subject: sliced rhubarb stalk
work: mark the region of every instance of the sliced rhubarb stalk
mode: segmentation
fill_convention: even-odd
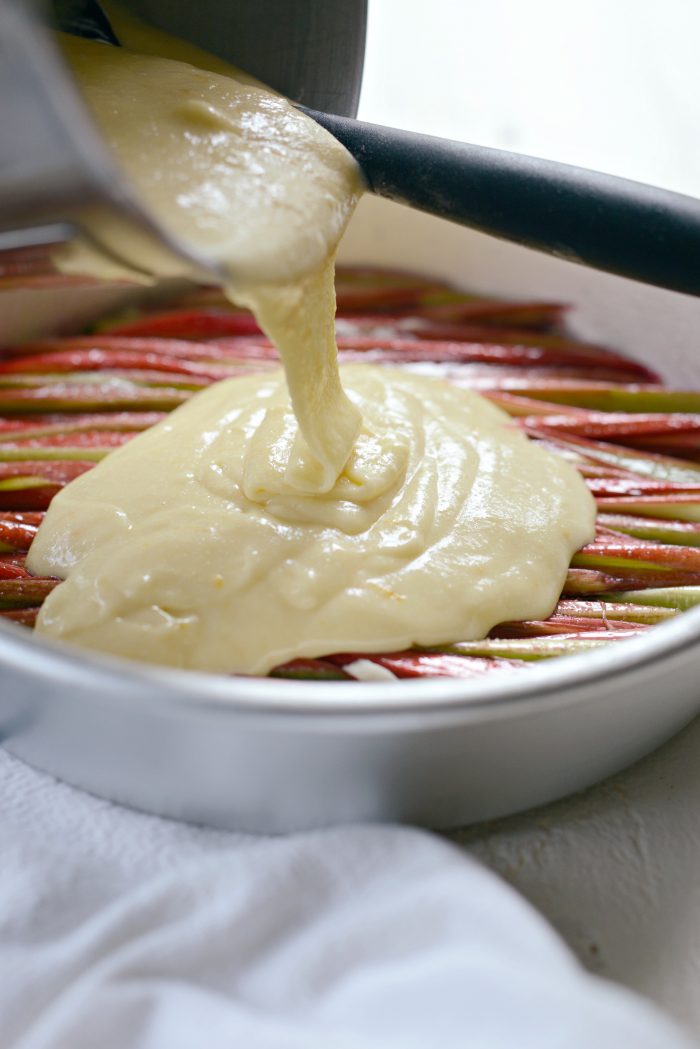
[[[110,453],[111,447],[76,446],[64,446],[60,447],[33,445],[29,446],[11,447],[0,444],[0,463],[8,463],[16,461],[26,462],[42,462],[79,460],[83,462],[96,463]]]
[[[539,415],[524,418],[520,424],[525,428],[536,432],[543,430],[549,434],[561,433],[584,437],[594,440],[600,439],[610,442],[623,442],[631,437],[657,438],[681,435],[700,439],[700,414],[676,413],[657,413],[605,412],[591,411],[584,415],[561,414]]]
[[[140,378],[144,374],[157,376],[162,382],[161,372],[169,377],[184,376],[197,378],[214,382],[240,374],[243,369],[250,370],[250,360],[239,359],[222,360],[216,363],[148,353],[91,349],[87,350],[73,350],[62,353],[42,354],[0,363],[0,385],[6,385],[10,375],[17,375],[27,383],[30,375],[58,377],[61,373],[85,375],[106,371],[121,375],[136,373],[135,378]],[[272,351],[265,348],[259,348],[260,352],[250,359],[261,362],[257,369],[262,369],[267,359],[279,363]]]
[[[632,456],[638,456],[639,466],[644,469],[645,460],[647,464],[645,471],[652,475],[661,475],[665,467],[651,464],[654,459],[671,464],[683,464],[687,473],[694,468],[696,472],[700,467],[700,431],[676,434],[661,434],[648,438],[636,437],[619,433],[615,435],[611,433],[610,438],[614,437],[620,443],[606,447],[618,449],[622,460],[624,452],[629,452],[628,461],[632,463]],[[529,435],[538,439],[542,438],[548,441],[556,441],[554,431],[544,426],[525,426],[522,420],[518,423],[525,428]],[[574,435],[569,435],[566,440],[572,441]]]
[[[598,634],[602,629],[618,633],[628,630],[637,631],[647,628],[647,625],[626,620],[606,619],[595,619],[583,617],[560,616],[554,615],[546,620],[512,621],[501,624],[489,633],[489,638],[498,639],[520,639],[532,637],[553,636],[559,634],[588,636],[592,633]]]
[[[0,493],[9,492],[21,492],[30,489],[36,489],[50,483],[43,479],[39,476],[26,474],[20,474],[6,477],[0,477]]]
[[[665,544],[676,544],[691,547],[700,547],[700,524],[678,521],[638,517],[625,514],[610,514],[604,513],[598,515],[597,524],[641,539],[650,540]]]
[[[91,468],[95,463],[77,460],[52,462],[46,460],[39,465],[24,460],[20,462],[4,463],[0,462],[0,511],[38,511],[46,509],[54,495],[67,483]]]
[[[616,598],[610,601],[596,600],[577,601],[564,599],[559,602],[555,611],[555,616],[569,616],[609,622],[613,620],[652,625],[675,615],[675,611],[670,608],[662,608],[640,605],[635,602],[620,601]]]
[[[100,414],[31,416],[27,418],[16,417],[0,419],[0,442],[33,439],[64,437],[83,433],[112,432],[134,433],[143,431],[161,420],[166,413],[160,412],[115,412]]]
[[[583,568],[569,568],[562,592],[563,598],[578,597],[598,597],[617,600],[617,593],[632,587],[628,581],[623,582],[613,575],[595,570]],[[625,600],[621,595],[619,600]]]
[[[522,418],[535,415],[540,416],[546,416],[552,413],[553,407],[550,402],[539,400],[502,391],[484,391],[483,396],[515,418]],[[588,414],[588,410],[567,405],[556,404],[556,413],[580,417]]]
[[[39,526],[43,517],[41,513],[0,513],[0,552],[24,552],[28,550]]]
[[[506,367],[545,367],[560,366],[569,367],[602,368],[610,372],[631,372],[642,377],[647,377],[646,370],[612,354],[595,353],[584,347],[563,349],[551,347],[511,344],[499,344],[489,341],[478,343],[398,338],[385,338],[372,336],[338,337],[337,342],[339,350],[352,351],[361,358],[376,360],[387,363],[400,363],[404,361],[446,363],[460,363],[479,362],[495,364]]]
[[[24,557],[5,554],[0,556],[0,581],[4,580],[28,578],[30,576],[24,565]]]
[[[350,675],[344,672],[341,667],[320,659],[300,658],[278,666],[270,673],[270,677],[277,678],[311,680],[351,680]]]
[[[649,516],[655,518],[667,518],[681,521],[694,522],[700,522],[700,503],[697,495],[690,493],[678,493],[671,496],[622,496],[596,497],[596,501],[599,511],[618,514],[630,514],[636,516]]]
[[[162,338],[136,338],[101,334],[57,340],[44,340],[18,348],[0,366],[0,374],[8,375],[17,372],[64,372],[93,369],[144,369],[209,374],[212,379],[224,377],[224,372],[216,368],[215,362],[234,362],[253,358],[277,360],[277,353],[269,343],[220,337],[217,341],[208,343]],[[413,338],[354,336],[338,338],[338,345],[345,360],[362,359],[391,364],[417,362],[464,364],[481,363],[507,367],[550,368],[557,366],[587,374],[593,367],[603,370],[619,382],[619,371],[644,377],[646,373],[639,366],[598,350],[595,358],[589,348],[560,350],[555,348],[508,344],[429,341]]]
[[[668,587],[694,586],[700,583],[697,573],[688,573],[673,571],[666,571],[660,574],[658,570],[611,569],[607,572],[601,569],[571,567],[568,572],[563,591],[564,597],[596,596],[635,590],[643,590],[648,587],[657,587],[661,581]],[[620,595],[620,601],[625,599]]]
[[[645,413],[654,412],[668,413],[679,412],[694,414],[700,412],[700,392],[668,389],[654,384],[618,384],[606,381],[551,378],[539,381],[535,375],[531,381],[523,381],[518,377],[505,374],[501,378],[497,375],[462,379],[456,378],[458,384],[482,391],[497,391],[549,402],[600,411]]]
[[[512,659],[481,658],[477,657],[466,658],[459,656],[454,657],[449,654],[423,654],[408,653],[404,655],[375,657],[374,662],[393,673],[398,679],[429,677],[446,677],[466,679],[485,676],[496,671],[511,671],[524,666],[523,661]]]
[[[168,386],[177,390],[196,391],[207,387],[213,381],[206,377],[161,372],[152,370],[125,369],[105,372],[96,371],[36,374],[25,373],[21,374],[0,376],[0,395],[10,391],[14,394],[55,385],[69,390],[87,385],[95,384],[132,386],[137,389]],[[241,367],[243,374],[256,369],[251,365]]]
[[[0,462],[0,488],[8,490],[36,486],[23,483],[29,479],[40,484],[53,483],[66,483],[90,469],[94,464],[89,461],[64,460],[42,463],[39,468],[32,461],[24,459],[19,461],[7,462]]]
[[[609,466],[595,465],[585,461],[578,460],[573,457],[566,456],[576,467],[584,478],[588,478],[607,479],[611,480],[620,479],[629,482],[634,482],[638,481],[640,475],[635,474],[630,471]],[[558,454],[556,449],[547,442],[550,451],[553,451]]]
[[[251,358],[278,359],[277,352],[269,341],[262,336],[256,339],[249,337],[229,337],[207,342],[165,338],[127,337],[108,334],[99,334],[90,336],[74,336],[41,340],[12,349],[3,366],[3,371],[32,371],[34,366],[44,370],[53,362],[67,369],[81,367],[85,364],[91,367],[120,367],[125,354],[136,362],[146,361],[156,366],[160,359],[176,362],[181,359],[192,362],[199,360],[214,363],[221,360],[234,362]]]
[[[7,488],[0,482],[0,511],[45,511],[49,506],[51,501],[63,485],[31,484],[21,490],[17,488],[13,489]]]
[[[390,316],[397,311],[402,318],[406,310],[430,321],[444,323],[475,322],[483,326],[510,324],[528,329],[549,329],[560,320],[565,308],[558,304],[519,304],[468,297],[437,285],[429,285],[424,282],[408,286],[387,286],[376,288],[345,287],[341,279],[336,286],[337,309],[340,316],[376,312],[379,320],[383,314]],[[260,330],[251,315],[225,306],[206,305],[170,310],[100,325],[100,329],[114,334],[202,339],[231,334],[254,334]]]
[[[78,354],[78,360],[82,360],[84,355],[89,353],[100,354],[113,351],[139,354],[152,354],[168,357],[183,357],[188,359],[207,349],[210,344],[206,341],[194,341],[158,336],[125,336],[102,331],[89,334],[79,334],[45,337],[3,349],[6,367],[31,370],[29,363],[33,358],[43,356],[60,358],[68,354]]]
[[[654,452],[658,454],[681,457],[692,462],[697,463],[700,458],[700,440],[697,434],[692,432],[682,433],[668,433],[650,437],[640,436],[630,436],[625,438],[625,445],[644,451]]]
[[[646,606],[652,606],[679,611],[684,611],[700,604],[700,586],[681,586],[677,587],[658,588],[650,587],[642,591],[620,591],[614,594],[608,595],[601,593],[602,598],[609,596],[614,600],[619,600],[633,604],[637,602]]]
[[[572,435],[563,436],[540,430],[533,435],[545,441],[552,450],[563,453],[568,458],[576,456],[590,462],[608,465],[618,469],[623,469],[629,473],[662,481],[697,483],[700,479],[700,466],[686,460],[649,452],[644,452],[613,444]]]
[[[340,666],[350,666],[359,659],[370,661],[388,670],[398,678],[440,677],[467,678],[481,677],[494,671],[505,670],[514,670],[523,665],[522,660],[497,658],[467,657],[456,653],[438,652],[410,651],[386,654],[340,654],[328,657],[333,662]]]
[[[638,476],[626,477],[617,476],[587,478],[587,485],[593,494],[602,498],[625,496],[635,497],[648,496],[663,497],[668,500],[683,494],[700,500],[700,477],[696,476],[693,482],[676,482]]]
[[[577,352],[586,351],[592,359],[601,360],[612,358],[621,363],[645,369],[639,362],[601,345],[582,341],[561,333],[513,326],[482,323],[476,321],[441,321],[409,313],[400,314],[354,314],[339,318],[337,332],[338,336],[373,335],[389,331],[397,337],[413,337],[426,340],[503,343],[526,345],[565,350],[569,348]]]
[[[12,621],[30,628],[34,627],[39,610],[36,606],[31,608],[11,610],[0,610],[0,617],[4,619]]]
[[[486,639],[482,641],[459,642],[451,645],[440,646],[442,651],[457,655],[505,658],[513,658],[525,661],[537,660],[575,654],[598,648],[613,641],[619,641],[642,634],[646,628],[641,626],[636,629],[627,629],[620,631],[592,631],[586,635],[570,634],[520,639]]]
[[[619,372],[596,367],[595,372],[597,386],[592,386],[591,370],[588,366],[580,364],[550,366],[546,364],[522,366],[510,365],[506,367],[492,362],[480,362],[416,361],[404,360],[400,365],[410,372],[444,379],[466,389],[470,389],[485,395],[495,392],[509,392],[519,395],[539,397],[553,403],[568,397],[574,402],[597,397],[599,391],[621,386]],[[363,358],[379,365],[397,366],[395,362],[382,357],[382,350]],[[341,360],[358,360],[357,356],[341,350]],[[559,409],[550,406],[550,413]],[[581,407],[589,408],[584,402]]]
[[[572,557],[572,564],[576,566],[602,568],[606,571],[610,566],[621,567],[628,566],[647,569],[692,571],[700,573],[700,550],[690,547],[656,543],[622,536],[599,534],[594,542],[585,546]]]
[[[29,389],[0,389],[0,415],[15,412],[26,414],[34,411],[42,413],[59,411],[83,413],[87,411],[167,411],[182,403],[191,396],[191,391],[170,387],[148,388],[120,379],[113,379],[102,383],[52,383]]]
[[[105,453],[126,443],[137,435],[132,432],[112,432],[103,428],[103,430],[52,434],[42,437],[28,438],[24,437],[14,440],[5,440],[0,433],[0,461],[7,460],[12,456],[4,453],[27,451],[26,458],[59,458],[62,449],[65,453],[64,458],[100,458],[92,451],[102,449]],[[53,449],[57,454],[41,456],[34,453],[43,449],[48,450]]]
[[[260,333],[259,327],[251,314],[227,309],[195,309],[174,310],[140,317],[123,323],[117,323],[101,329],[115,335],[124,335],[144,337],[156,337],[180,339],[205,339],[216,338],[223,335],[247,335]]]
[[[13,609],[40,605],[60,581],[55,579],[37,578],[30,577],[18,579],[0,579],[0,609]]]

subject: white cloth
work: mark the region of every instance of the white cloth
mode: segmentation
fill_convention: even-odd
[[[544,920],[512,890],[461,851],[426,832],[396,827],[355,827],[277,839],[258,839],[183,825],[130,811],[84,794],[32,770],[0,750],[0,914],[0,1046],[4,1049],[385,1049],[617,1049],[687,1049],[693,1043],[650,1005],[626,991],[584,973]]]

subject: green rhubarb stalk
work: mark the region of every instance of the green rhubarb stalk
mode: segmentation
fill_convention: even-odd
[[[678,586],[680,587],[657,588],[653,587],[638,591],[620,591],[608,593],[602,592],[597,596],[604,600],[620,601],[627,603],[673,609],[679,611],[685,611],[700,604],[700,586]]]
[[[700,547],[700,524],[680,521],[638,517],[625,514],[612,514],[600,513],[597,519],[598,525],[644,540],[658,542],[663,544],[696,547]]]
[[[620,595],[616,594],[609,600],[582,600],[564,599],[559,602],[554,615],[572,616],[584,619],[589,618],[591,622],[602,623],[613,621],[623,621],[648,625],[654,625],[676,615],[676,608],[639,604],[635,601],[619,601]],[[643,595],[646,591],[634,592],[636,596]]]
[[[0,413],[5,415],[55,412],[72,413],[84,413],[88,411],[118,412],[131,411],[167,411],[181,404],[191,396],[191,392],[170,387],[148,388],[120,381],[119,383],[94,383],[68,389],[60,383],[34,389],[0,390]]]
[[[643,497],[625,496],[595,497],[599,511],[608,513],[675,520],[681,522],[700,523],[700,496],[696,495],[668,496],[660,495]]]
[[[544,417],[552,414],[553,404],[545,400],[536,400],[528,397],[502,391],[484,391],[482,395],[487,399],[501,408],[514,418],[526,418],[530,416],[540,416]],[[585,417],[587,410],[579,408],[557,404],[556,409],[557,413]]]
[[[10,396],[17,391],[57,387],[78,388],[83,385],[90,387],[99,386],[118,391],[132,386],[141,389],[149,389],[161,387],[177,390],[198,390],[209,386],[212,380],[190,376],[184,376],[168,372],[133,370],[67,372],[63,373],[24,373],[7,376],[0,376],[0,389],[3,393],[3,397]]]
[[[589,381],[560,379],[550,379],[522,381],[516,377],[511,378],[494,376],[493,385],[489,386],[489,380],[479,380],[478,386],[485,391],[491,389],[534,399],[599,411],[629,412],[700,413],[700,392],[692,391],[672,390],[652,384],[618,384],[594,380]]]
[[[0,462],[25,461],[54,461],[75,460],[95,462],[99,461],[112,451],[114,447],[105,447],[35,446],[15,448],[8,448],[0,445]]]
[[[22,475],[5,478],[0,479],[0,492],[18,491],[53,485],[57,482],[38,476],[26,476]]]
[[[658,574],[660,583],[663,581],[663,576],[680,572],[697,576],[700,581],[700,569],[692,561],[684,562],[680,555],[690,552],[697,554],[698,550],[676,546],[669,548],[678,552],[679,561],[654,558],[653,554],[645,558],[643,547],[636,555],[634,551],[607,554],[603,551],[598,554],[594,548],[587,548],[574,554],[571,560],[571,567],[576,568],[595,569],[615,575],[630,573],[637,575],[651,573]],[[669,547],[660,547],[665,554]]]
[[[641,627],[639,631],[632,629],[623,632],[609,631],[602,631],[594,636],[590,633],[585,634],[544,636],[522,639],[488,639],[481,641],[460,642],[444,646],[438,646],[440,651],[457,655],[505,658],[511,658],[527,661],[546,659],[585,652],[599,648],[612,642],[639,635],[645,628]]]
[[[554,433],[546,433],[545,439],[549,447],[556,451],[562,451],[590,462],[602,464],[627,471],[633,474],[658,480],[676,483],[697,483],[700,478],[700,465],[684,459],[631,449],[617,444],[583,438],[575,435]],[[533,432],[532,436],[538,438],[538,432]]]
[[[293,680],[348,680],[349,676],[344,672],[342,668],[324,660],[314,659],[297,659],[276,667],[270,672],[269,677]]]
[[[105,431],[122,433],[141,432],[160,421],[164,414],[160,412],[146,413],[120,413],[116,412],[87,416],[66,416],[59,421],[32,424],[24,423],[16,424],[14,428],[0,429],[0,444],[20,440],[32,440],[67,434]]]

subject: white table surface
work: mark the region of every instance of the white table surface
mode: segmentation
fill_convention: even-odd
[[[700,69],[696,44],[700,36],[700,5],[694,0],[589,0],[584,4],[545,0],[370,0],[367,60],[359,115],[364,119],[576,163],[700,196]],[[456,838],[533,902],[552,922],[588,967],[648,995],[700,1036],[700,719],[665,747],[630,770],[581,795],[537,811],[459,833]]]
[[[549,919],[589,969],[631,987],[656,1001],[700,1038],[700,756],[700,719],[669,743],[631,769],[580,795],[526,814],[459,832],[454,838],[509,881]]]

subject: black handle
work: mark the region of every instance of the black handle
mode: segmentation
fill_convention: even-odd
[[[52,9],[52,22],[56,27],[64,32],[119,47],[119,42],[108,18],[98,0],[53,0]]]
[[[309,110],[305,111],[329,131],[355,156],[373,193],[505,239],[576,262],[688,294],[700,295],[700,200],[628,180],[564,164],[385,127]]]

